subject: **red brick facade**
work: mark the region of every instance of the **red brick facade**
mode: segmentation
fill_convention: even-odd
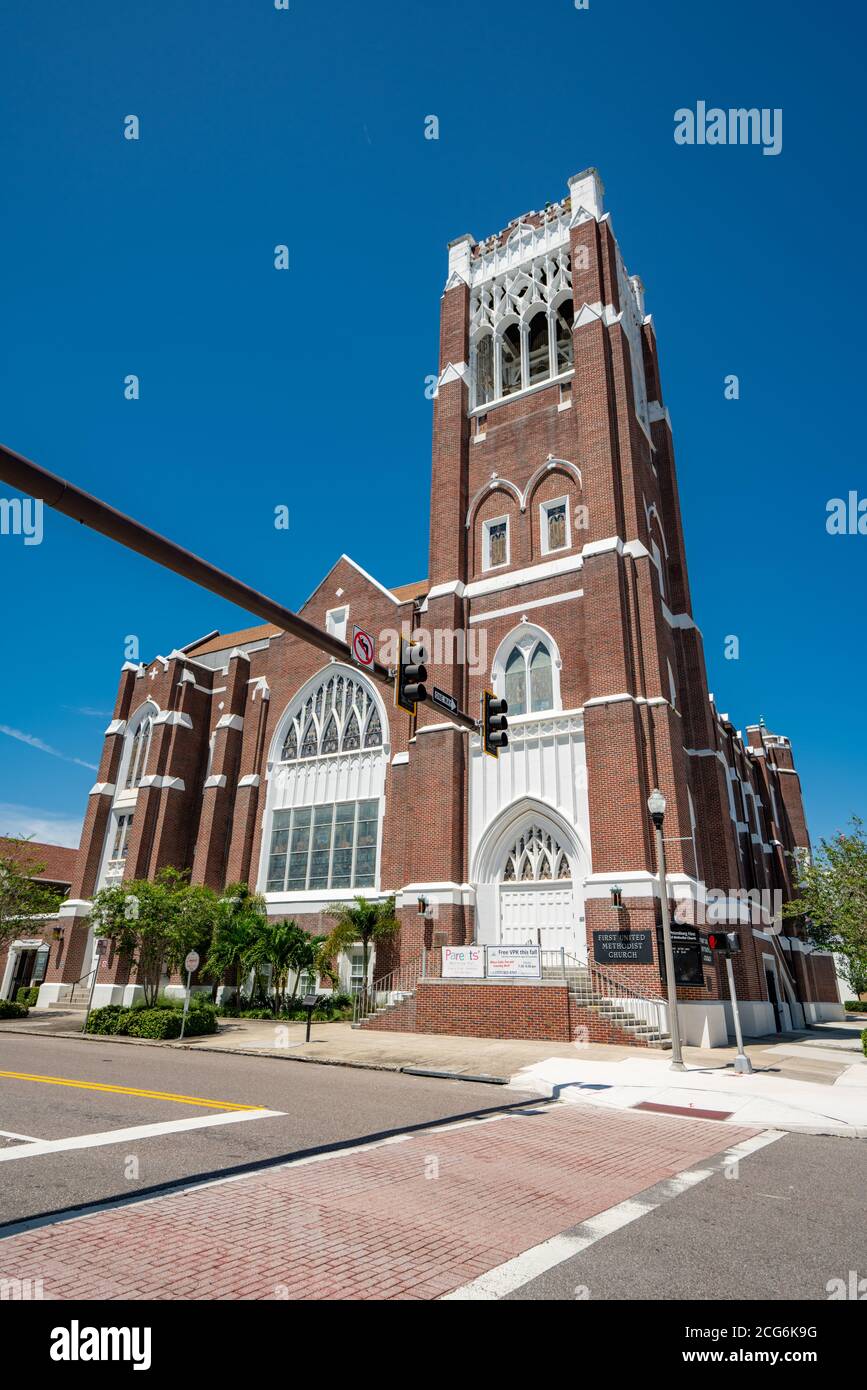
[[[396,891],[403,928],[399,942],[375,963],[378,976],[436,944],[512,938],[520,929],[522,883],[503,881],[507,842],[537,824],[552,856],[562,847],[572,890],[557,887],[550,865],[533,884],[533,930],[593,958],[593,931],[651,931],[653,962],[615,968],[623,987],[659,995],[657,864],[646,797],[657,786],[667,798],[665,833],[672,909],[712,888],[729,898],[753,889],[791,895],[791,852],[809,845],[798,777],[787,740],[752,725],[745,741],[708,695],[701,634],[693,621],[670,423],[662,392],[653,321],[645,312],[641,282],[627,276],[595,170],[570,180],[570,196],[479,244],[467,236],[453,243],[441,312],[440,375],[434,409],[428,581],[389,592],[343,555],[301,610],[322,628],[336,609],[379,636],[381,660],[392,633],[424,630],[430,637],[429,679],[475,713],[485,687],[505,688],[509,642],[540,639],[552,660],[553,695],[510,721],[510,747],[494,768],[470,738],[431,703],[419,707],[417,722],[384,703],[382,756],[319,753],[313,760],[334,801],[375,795],[381,814],[374,896]],[[124,669],[94,791],[90,795],[63,940],[52,953],[47,982],[75,980],[87,952],[87,906],[102,880],[124,795],[120,787],[134,723],[147,700],[156,712],[143,783],[137,789],[124,869],[127,880],[175,863],[214,888],[239,879],[264,890],[276,789],[291,786],[307,807],[319,804],[314,775],[281,767],[280,743],[291,711],[318,673],[360,679],[303,643],[264,625]],[[736,981],[758,1024],[771,1020],[769,969],[791,1022],[804,1002],[836,1003],[831,964],[757,918],[742,924]],[[414,1001],[415,1028],[475,1032],[470,1012],[514,1036],[570,1037],[568,992],[556,987],[533,1014],[518,987],[491,989],[424,984]],[[333,890],[277,894],[272,910],[320,931]],[[724,970],[706,964],[703,983],[681,989],[684,1004],[719,1007],[727,994]],[[533,380],[534,308],[547,315],[551,344],[569,343],[550,351],[548,377]],[[480,402],[486,334],[492,341],[493,398]],[[369,790],[347,794],[326,756],[343,759],[347,779]],[[101,967],[100,984],[123,983],[122,965],[109,959]],[[566,508],[566,535],[557,530],[545,504]],[[417,915],[419,891],[435,906],[433,921]],[[508,556],[490,563],[505,521]],[[440,639],[445,632],[459,638],[476,662]],[[519,388],[505,390],[506,371],[519,371]],[[622,889],[622,909],[611,907],[614,887]],[[520,338],[520,370],[508,357]]]

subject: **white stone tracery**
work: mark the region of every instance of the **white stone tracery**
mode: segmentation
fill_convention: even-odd
[[[299,704],[286,725],[279,757],[281,763],[365,749],[382,748],[383,732],[379,711],[366,684],[341,672],[324,676],[316,688]]]
[[[571,880],[572,873],[567,855],[555,837],[535,823],[518,836],[506,858],[502,876],[502,882],[539,882],[551,880]]]
[[[571,371],[573,314],[571,261],[568,245],[547,250],[543,255],[513,266],[472,288],[470,300],[470,409],[476,409],[543,381],[555,379]],[[518,227],[509,242],[521,232]]]

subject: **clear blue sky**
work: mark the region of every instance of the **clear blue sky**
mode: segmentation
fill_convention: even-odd
[[[434,371],[447,241],[467,231],[482,238],[521,212],[565,195],[567,176],[596,164],[629,270],[642,274],[659,336],[665,392],[673,420],[695,609],[718,705],[741,727],[760,718],[794,740],[814,839],[866,810],[864,601],[867,537],[830,537],[824,528],[827,499],[867,488],[863,456],[864,36],[860,10],[786,0],[707,7],[690,0],[595,0],[582,12],[569,0],[413,3],[292,0],[288,13],[263,0],[153,0],[146,5],[49,0],[6,7],[0,73],[0,438],[294,606],[302,602],[342,550],[389,585],[426,574],[431,413],[424,378]],[[0,536],[3,607],[0,724],[54,750],[0,732],[0,829],[72,842],[94,772],[108,718],[127,634],[138,634],[146,659],[211,629],[244,626],[247,615],[48,512],[42,546]],[[756,147],[677,147],[673,111],[697,103],[783,108],[783,153],[768,158]],[[274,244],[290,245],[291,271],[273,270]],[[725,374],[739,374],[741,400],[723,400]],[[141,376],[141,400],[123,400],[126,374]],[[139,142],[122,138],[125,115],[141,118]],[[273,528],[276,505],[290,506],[289,532]],[[726,635],[740,637],[740,660],[723,659]],[[424,117],[439,116],[440,140],[424,140]]]

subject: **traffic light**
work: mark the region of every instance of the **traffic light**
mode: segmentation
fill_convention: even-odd
[[[498,698],[489,690],[484,690],[482,697],[481,728],[484,753],[496,758],[500,749],[508,746],[507,719],[508,703],[503,699]]]
[[[426,653],[422,644],[401,639],[401,644],[397,679],[395,685],[395,704],[410,714],[415,714],[417,703],[427,700],[427,692],[424,682],[427,678],[427,670],[424,664]]]
[[[727,956],[737,954],[740,950],[739,936],[737,932],[720,932],[712,931],[707,934],[707,945],[710,950]]]

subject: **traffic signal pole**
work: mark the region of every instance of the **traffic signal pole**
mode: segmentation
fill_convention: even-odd
[[[727,951],[725,955],[730,999],[732,1007],[737,1046],[737,1053],[734,1064],[734,1071],[738,1074],[752,1074],[753,1070],[749,1057],[745,1054],[731,954]]]
[[[4,446],[0,445],[0,479],[25,494],[42,501],[46,505],[233,603],[239,607],[336,658],[356,666],[349,644],[325,632],[284,606],[104,502]],[[381,684],[393,688],[396,674],[377,660],[372,668],[360,667]],[[449,719],[468,731],[477,732],[479,722],[461,710],[449,712]]]

